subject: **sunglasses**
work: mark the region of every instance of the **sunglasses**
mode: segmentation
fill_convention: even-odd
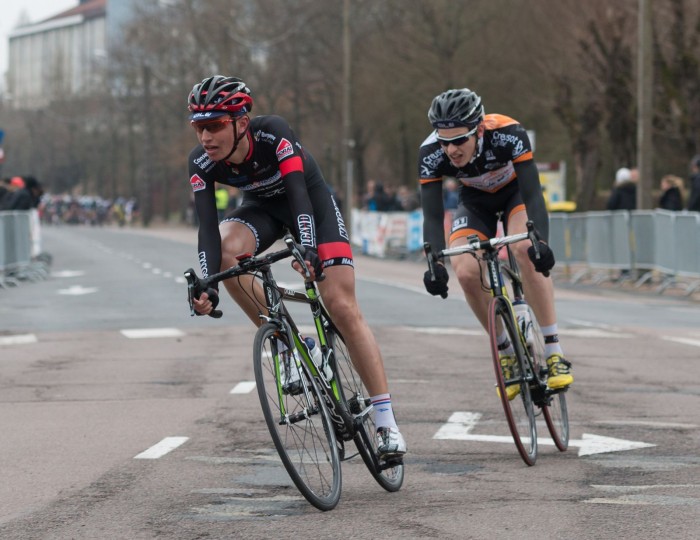
[[[451,138],[444,138],[437,136],[437,140],[443,148],[447,148],[451,144],[455,146],[460,146],[464,144],[469,141],[472,135],[476,133],[477,127],[465,134],[459,135],[455,137]]]
[[[235,121],[231,116],[223,118],[205,121],[191,122],[190,123],[193,128],[198,134],[202,134],[205,129],[210,133],[217,133],[221,131],[229,124]]]

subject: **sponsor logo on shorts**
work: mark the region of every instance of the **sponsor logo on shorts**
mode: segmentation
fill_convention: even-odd
[[[467,216],[464,216],[454,220],[452,224],[452,232],[453,232],[460,229],[467,228],[468,226],[468,220]]]
[[[194,192],[196,192],[202,190],[206,188],[206,184],[203,179],[196,174],[193,174],[190,179],[190,183]]]
[[[298,216],[297,222],[299,230],[300,236],[300,243],[303,245],[314,246],[314,241],[315,236],[314,227],[314,222],[312,216],[306,214],[302,214]]]

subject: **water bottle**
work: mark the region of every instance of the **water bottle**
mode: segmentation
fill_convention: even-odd
[[[525,301],[521,300],[516,300],[513,305],[518,324],[529,348],[533,346],[533,337],[531,328],[532,326],[529,308]]]
[[[332,371],[330,367],[326,363],[324,366],[323,354],[319,347],[317,347],[315,341],[309,337],[305,337],[304,340],[309,351],[311,357],[318,370],[324,374],[327,381],[330,381],[332,377]]]

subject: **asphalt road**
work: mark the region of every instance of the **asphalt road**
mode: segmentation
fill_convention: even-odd
[[[540,426],[541,446],[537,465],[527,468],[511,442],[496,393],[487,339],[453,285],[446,301],[422,292],[422,265],[408,261],[383,261],[357,256],[358,298],[382,348],[398,419],[409,446],[404,487],[397,493],[386,493],[373,481],[359,458],[343,463],[343,494],[337,509],[322,514],[300,496],[277,460],[253,389],[244,383],[254,380],[251,358],[254,331],[228,298],[223,301],[224,319],[189,317],[181,272],[197,263],[193,230],[139,231],[64,227],[44,229],[44,248],[54,256],[50,278],[0,291],[0,539],[38,539],[267,538],[291,534],[308,538],[428,538],[521,539],[694,538],[700,517],[700,360],[700,310],[696,304],[669,298],[557,286],[557,304],[562,343],[575,368],[576,381],[569,394],[572,445],[565,454],[546,444],[546,426]],[[282,261],[277,275],[293,284],[296,274]]]

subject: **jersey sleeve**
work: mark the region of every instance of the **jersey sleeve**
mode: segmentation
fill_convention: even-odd
[[[271,126],[277,136],[275,153],[280,172],[282,176],[290,207],[294,220],[295,231],[301,245],[317,247],[316,230],[313,209],[306,186],[304,152],[293,131],[286,121],[280,117],[273,117]]]
[[[444,208],[442,180],[444,176],[440,168],[446,159],[445,153],[439,145],[434,132],[422,143],[419,152],[419,160],[418,167],[419,181],[421,188],[421,204],[424,218],[423,227],[423,236],[425,241],[430,243],[432,249],[436,251],[444,249],[445,245],[444,224]]]
[[[549,228],[549,219],[539,178],[539,173],[533,159],[524,161],[514,162],[514,167],[522,200],[525,205],[528,217],[534,224],[536,229],[540,236],[541,240],[548,242]]]
[[[215,197],[215,181],[208,178],[207,173],[216,165],[211,162],[207,163],[207,157],[200,147],[190,154],[189,165],[190,184],[193,191],[195,209],[199,223],[198,234],[198,257],[203,278],[211,274],[219,272],[222,260],[220,232],[218,226],[218,216]]]

